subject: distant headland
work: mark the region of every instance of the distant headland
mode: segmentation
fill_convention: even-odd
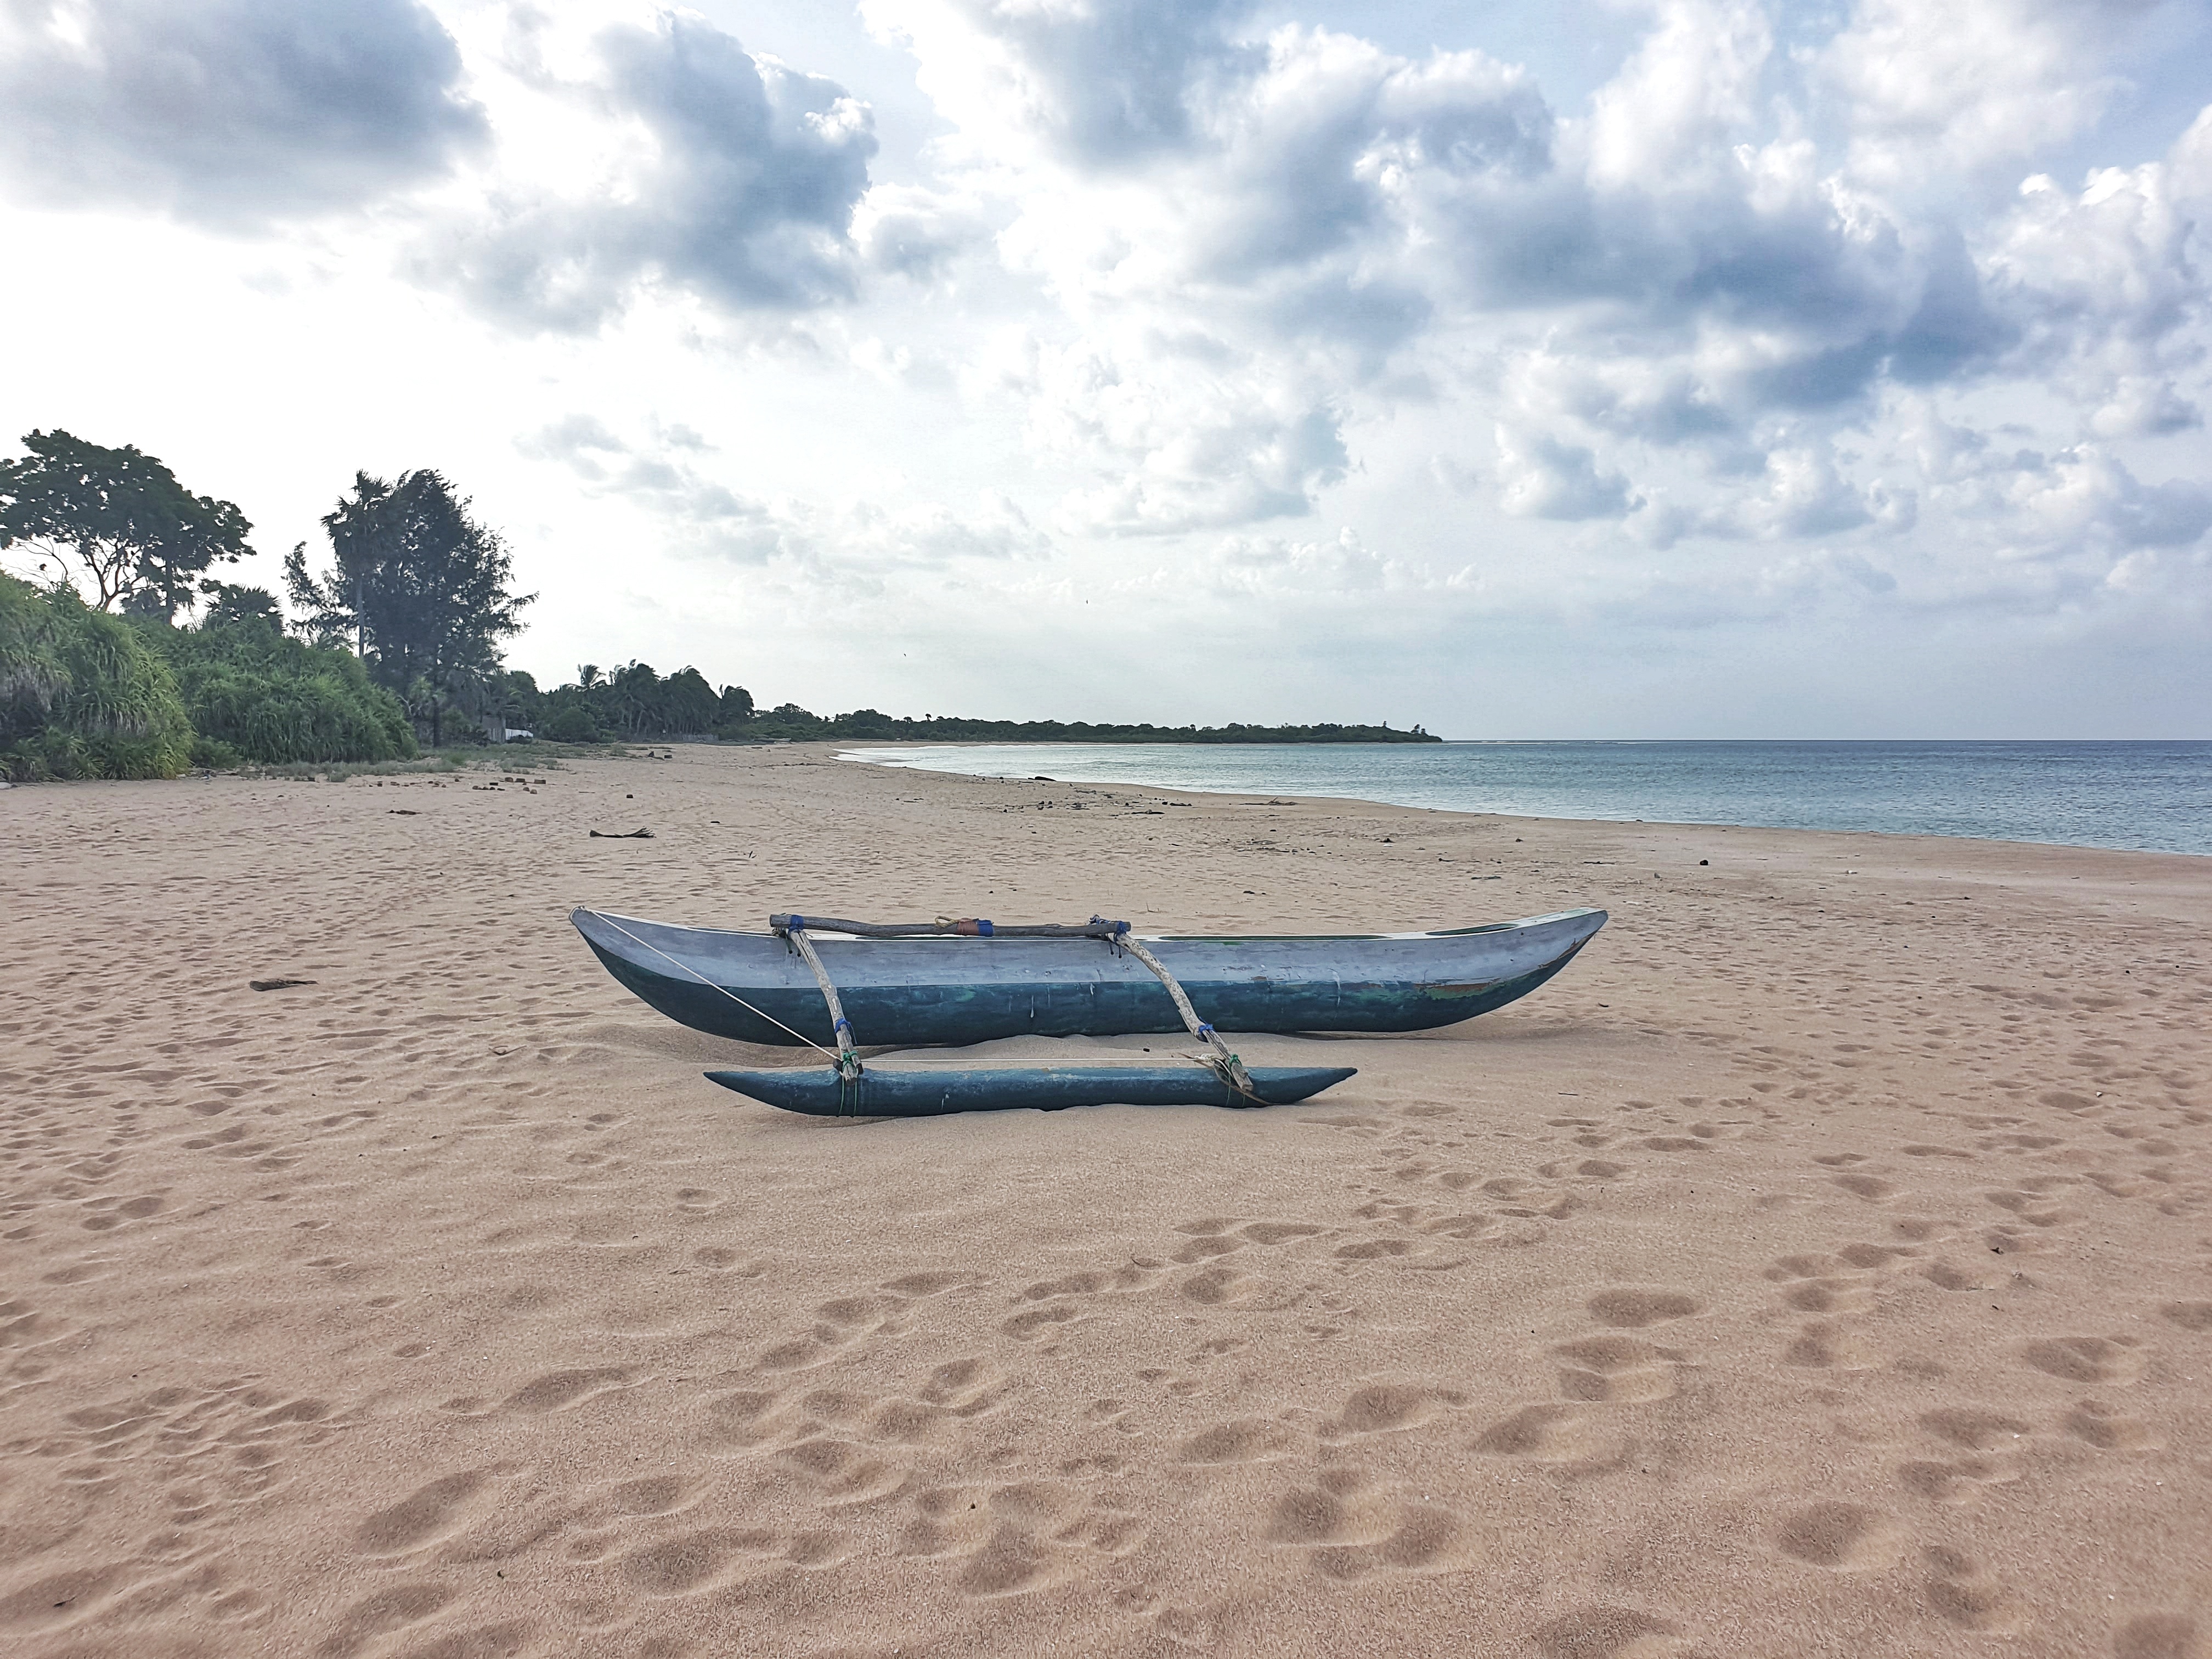
[[[946,742],[1212,744],[1426,744],[1443,741],[1417,725],[1407,731],[1381,726],[1327,723],[1268,726],[1236,723],[1218,726],[1162,726],[1151,724],[1103,724],[1078,721],[891,717],[867,708],[826,719],[797,710],[789,714],[781,709],[756,715],[749,725],[728,734],[745,738]]]

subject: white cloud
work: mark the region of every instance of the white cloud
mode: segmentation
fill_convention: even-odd
[[[711,448],[695,431],[656,424],[643,441],[627,441],[589,413],[574,412],[518,438],[514,448],[527,459],[563,466],[588,495],[620,501],[647,514],[663,546],[676,554],[756,567],[777,563],[881,593],[885,580],[908,572],[939,573],[964,562],[1036,560],[1052,552],[1051,539],[1034,526],[1018,503],[1003,491],[984,490],[962,511],[931,500],[908,500],[891,507],[857,496],[830,507],[797,497],[757,498],[734,489],[690,458]]]
[[[1848,23],[1818,54],[1818,74],[1825,91],[1840,106],[1851,134],[1848,162],[1854,175],[1886,191],[1940,192],[1993,176],[2093,124],[2124,86],[2106,67],[2130,21],[2154,9],[2155,0],[1948,0],[1935,5],[1911,0],[1858,0]]]

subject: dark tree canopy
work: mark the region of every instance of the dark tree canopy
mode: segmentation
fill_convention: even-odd
[[[521,629],[518,612],[534,598],[511,592],[512,558],[497,534],[476,523],[441,473],[421,469],[390,482],[358,473],[354,489],[323,521],[334,553],[334,569],[319,579],[308,570],[304,544],[295,547],[285,564],[289,594],[312,636],[325,641],[351,641],[375,680],[398,694],[430,724],[433,744],[442,740],[442,717],[450,708],[496,694],[500,643]]]
[[[203,627],[215,627],[250,621],[264,623],[276,631],[281,631],[284,620],[276,598],[264,588],[218,582],[207,586],[208,605],[202,617]]]
[[[213,563],[235,562],[246,553],[250,524],[234,504],[187,492],[164,464],[133,447],[106,448],[59,430],[26,434],[27,457],[0,463],[0,549],[22,544],[66,568],[81,564],[96,592],[96,607],[170,618],[218,585],[203,578]]]

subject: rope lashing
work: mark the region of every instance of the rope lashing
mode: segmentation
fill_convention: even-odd
[[[874,924],[790,913],[770,915],[771,930],[786,938],[810,964],[829,1006],[839,1050],[836,1064],[848,1084],[857,1080],[862,1071],[836,992],[808,936],[811,932],[834,933],[860,938],[890,939],[937,937],[1023,938],[1091,938],[1134,955],[1161,982],[1188,1030],[1208,1051],[1200,1062],[1211,1067],[1233,1093],[1256,1105],[1269,1104],[1256,1091],[1241,1058],[1229,1048],[1212,1025],[1200,1018],[1176,977],[1133,933],[1129,922],[1093,916],[1087,924],[1000,927],[987,920],[939,918],[933,923]]]
[[[864,1069],[855,1050],[852,1029],[845,1016],[835,983],[826,971],[807,933],[808,922],[799,916],[786,918],[787,925],[780,930],[810,966],[823,994],[831,1017],[833,1038],[839,1047],[834,1061],[842,1079],[848,1085],[857,1083]]]
[[[1229,1049],[1212,1024],[1200,1020],[1185,992],[1167,968],[1133,934],[1123,934],[1112,942],[1135,957],[1152,972],[1168,993],[1188,1030],[1211,1051],[1206,1062],[1234,1092],[1259,1105],[1270,1103],[1259,1096],[1240,1057]]]

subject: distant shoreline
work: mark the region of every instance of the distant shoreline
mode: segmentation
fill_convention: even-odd
[[[787,708],[759,712],[740,726],[723,728],[716,734],[733,742],[806,741],[950,744],[1133,744],[1176,745],[1267,745],[1441,744],[1444,740],[1416,725],[1409,729],[1327,722],[1308,725],[1161,727],[1149,724],[1109,725],[1085,722],[991,720],[961,718],[892,717],[866,709],[825,718]]]
[[[2212,855],[2212,745],[2201,743],[1805,743],[1582,741],[1448,744],[1411,750],[1353,745],[1244,746],[963,744],[836,745],[838,757],[896,769],[987,776],[1036,775],[1058,783],[1158,788],[1199,794],[1296,796],[1503,817],[1936,837],[2194,857]]]

